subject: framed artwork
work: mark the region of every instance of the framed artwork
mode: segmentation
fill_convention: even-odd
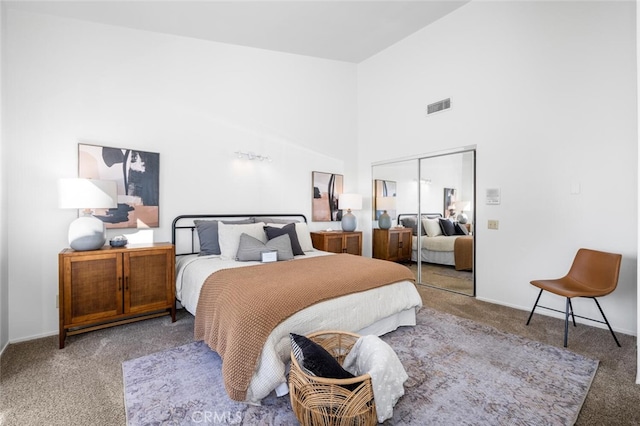
[[[341,211],[338,208],[338,197],[343,191],[343,175],[313,171],[312,174],[312,221],[326,222],[329,221],[340,221],[342,217]]]
[[[456,189],[452,188],[444,188],[443,215],[446,218],[456,218]]]
[[[159,226],[159,154],[131,149],[100,146],[79,143],[78,148],[78,177],[83,178],[114,180],[117,184],[117,208],[109,209],[95,209],[94,216],[105,222],[106,228],[150,228]]]
[[[378,220],[381,214],[386,210],[391,219],[396,219],[396,181],[380,180],[374,180],[374,220]]]

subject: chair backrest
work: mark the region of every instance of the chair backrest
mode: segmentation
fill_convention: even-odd
[[[622,255],[599,251],[581,248],[577,252],[570,270],[568,276],[593,290],[601,290],[600,296],[608,294],[615,290],[618,280]]]

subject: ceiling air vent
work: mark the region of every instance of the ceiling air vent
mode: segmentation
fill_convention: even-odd
[[[452,99],[448,98],[447,99],[436,102],[428,105],[427,110],[427,115],[431,114],[445,110],[451,108],[451,100]]]

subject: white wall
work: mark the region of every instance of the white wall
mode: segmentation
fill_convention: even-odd
[[[637,29],[637,23],[640,22],[640,8],[636,7],[636,71],[640,66],[640,33]],[[640,83],[640,75],[636,72],[637,83],[636,87],[637,105],[637,121],[638,131],[640,134],[640,95],[639,91]],[[636,383],[640,384],[640,368],[637,368]],[[637,366],[640,366],[640,352],[636,349],[637,353]],[[637,330],[640,329],[640,316],[637,316]],[[637,302],[640,306],[640,293],[637,294]],[[640,164],[640,151],[638,154],[638,164]],[[637,202],[640,209],[640,197],[638,197]],[[640,263],[637,267],[638,274],[640,272]],[[640,176],[638,176],[639,180],[639,187],[640,185]],[[636,222],[638,222],[638,218],[636,218]],[[638,346],[636,341],[636,348]],[[640,241],[639,246],[640,248]]]
[[[7,203],[6,176],[7,164],[4,153],[4,130],[3,99],[4,75],[3,71],[4,65],[3,57],[4,45],[4,5],[0,5],[0,355],[8,343],[9,334],[8,307],[8,263],[7,240]]]
[[[344,173],[346,190],[357,184],[353,166],[345,163],[356,157],[356,65],[76,21],[6,10],[5,93],[6,138],[2,145],[8,171],[9,271],[9,340],[14,341],[58,332],[58,312],[54,303],[58,292],[57,255],[67,244],[66,231],[76,212],[57,209],[56,179],[77,176],[77,142],[93,143],[160,153],[160,227],[155,230],[155,241],[170,241],[170,223],[176,215],[188,213],[301,212],[311,217],[311,171]],[[273,157],[273,163],[240,162],[233,151],[252,151]],[[312,223],[311,227],[328,228],[328,223]]]
[[[622,253],[623,260],[618,289],[600,301],[615,330],[636,335],[637,294],[638,208],[635,2],[471,2],[358,66],[358,99],[360,187],[363,192],[371,186],[368,166],[374,162],[477,144],[476,283],[478,298],[529,311],[538,293],[529,280],[565,275],[579,246]],[[426,105],[451,96],[452,110],[426,117]],[[589,300],[576,300],[573,307],[584,316],[600,317],[594,303]],[[502,202],[497,207],[484,204],[486,188],[501,188]],[[563,299],[546,294],[543,303],[563,309]],[[489,231],[486,224],[489,219],[499,220],[500,230]],[[581,188],[579,194],[571,194],[572,186]]]

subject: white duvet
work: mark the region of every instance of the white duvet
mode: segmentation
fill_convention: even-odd
[[[300,311],[278,325],[268,337],[247,392],[247,402],[257,404],[272,391],[277,389],[279,395],[286,395],[286,370],[290,357],[290,347],[289,332],[294,329],[299,334],[306,334],[320,330],[342,330],[367,334],[382,335],[404,325],[415,325],[415,314],[418,308],[422,306],[422,300],[413,282],[404,281],[363,292],[348,295],[316,304]],[[195,315],[201,286],[210,274],[221,269],[254,265],[260,265],[260,262],[240,262],[222,259],[218,256],[204,256],[190,255],[178,257],[176,268],[176,297],[189,312]],[[310,256],[330,255],[330,253],[315,250],[295,258]]]
[[[420,237],[421,241],[420,247],[427,250],[445,252],[453,252],[454,250],[455,241],[460,235],[444,236],[446,235],[440,235],[434,237],[422,236]],[[418,237],[413,235],[413,245],[414,249],[418,246],[417,241]]]

